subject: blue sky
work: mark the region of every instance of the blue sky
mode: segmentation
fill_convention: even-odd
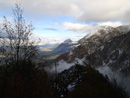
[[[43,41],[47,40],[46,42],[58,40],[56,41],[63,41],[68,38],[70,38],[75,41],[78,40],[87,34],[93,27],[98,26],[106,25],[115,27],[124,24],[128,24],[130,20],[130,1],[128,0],[79,0],[17,0],[17,2],[20,4],[24,11],[24,16],[26,21],[30,22],[31,21],[35,28],[34,32],[35,36],[39,37],[44,40]],[[11,22],[13,18],[12,9],[16,3],[16,0],[0,0],[0,22],[2,22],[3,16],[6,16]]]

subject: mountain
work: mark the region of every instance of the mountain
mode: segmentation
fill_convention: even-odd
[[[85,58],[89,56],[94,55],[94,53],[98,53],[99,50],[102,50],[106,55],[106,52],[104,52],[104,48],[105,49],[110,52],[109,53],[115,50],[116,48],[113,46],[119,46],[117,45],[122,43],[124,45],[126,44],[127,45],[130,43],[126,42],[128,43],[123,42],[124,39],[129,36],[129,30],[126,34],[126,32],[121,32],[121,31],[120,27],[116,28],[110,27],[108,27],[108,29],[102,27],[102,28],[99,29],[99,28],[95,31],[96,32],[92,34],[94,35],[89,34],[87,35],[79,41],[79,46],[75,48],[71,51],[67,53],[62,55],[57,58],[58,61],[62,59],[67,62],[69,63],[73,62],[76,58],[81,59]],[[109,51],[110,49],[108,48],[112,47],[111,51]],[[121,51],[125,51],[127,50],[123,50]],[[111,44],[108,45],[108,43],[109,43]],[[123,48],[124,46],[122,46],[122,47]],[[115,43],[117,44],[114,44]],[[107,45],[107,48],[106,46]]]
[[[71,43],[73,41],[71,39],[67,39],[62,43]]]
[[[60,91],[62,96],[62,90],[63,90],[63,93],[67,92],[68,90],[71,95],[71,91],[76,93],[72,93],[72,96],[78,93],[75,92],[82,94],[80,95],[85,94],[85,96],[89,96],[90,95],[86,95],[89,89],[92,88],[96,90],[95,94],[99,93],[99,90],[96,89],[98,88],[102,89],[102,88],[101,88],[97,86],[106,83],[111,85],[112,89],[109,91],[112,91],[110,95],[114,92],[120,91],[118,93],[122,92],[124,89],[121,88],[125,88],[125,91],[129,93],[129,97],[130,95],[130,84],[129,86],[130,80],[130,31],[129,26],[122,26],[114,28],[112,27],[103,26],[96,29],[84,37],[78,42],[78,46],[73,49],[73,50],[61,55],[55,60],[55,64],[52,64],[50,68],[46,68],[49,72],[54,73],[58,73],[57,77],[55,77],[61,80],[57,80],[55,81],[60,81],[59,83],[55,83],[55,87]],[[115,87],[116,84],[116,87],[120,89],[120,90],[113,91],[113,86]],[[105,89],[105,85],[103,85],[103,89],[104,90],[108,89],[108,85]],[[86,70],[87,66],[91,66],[90,70]],[[81,65],[77,69],[76,65]],[[105,77],[103,77],[97,72],[99,72]],[[85,88],[87,89],[82,89],[82,87],[87,87]],[[95,69],[90,71],[91,68]],[[67,94],[63,94],[65,97],[66,95]],[[93,77],[95,78],[93,80],[92,76]],[[112,97],[110,98],[114,98],[116,97]],[[95,76],[92,75],[96,74],[95,75]],[[90,88],[86,88],[88,87],[90,87]],[[102,98],[101,95],[100,98]],[[60,82],[62,81],[63,83]],[[119,97],[122,98],[124,97]],[[103,97],[104,98],[104,94]]]
[[[71,51],[75,46],[76,45],[78,44],[76,43],[72,43],[72,40],[68,39],[66,40],[53,50],[53,53],[60,54],[61,54]]]
[[[60,55],[68,52],[73,50],[74,48],[78,46],[78,43],[76,42],[72,42],[72,40],[70,39],[65,40],[63,43],[60,44],[50,52],[46,55],[52,56],[59,55]]]
[[[56,44],[49,44],[41,45],[37,46],[39,47],[41,51],[51,51],[56,48],[59,44],[58,43]]]
[[[114,80],[110,81],[108,77],[109,76],[104,76],[96,70],[90,66],[89,65],[83,66],[79,64],[75,64],[75,65],[71,67],[67,70],[65,70],[58,74],[53,85],[58,91],[58,94],[60,94],[61,98],[127,98],[127,94],[125,90],[120,86],[116,80]]]
[[[129,29],[122,30],[125,28],[127,28],[130,26],[121,26],[116,28],[110,27],[106,27],[98,28],[95,33],[87,35],[79,41],[79,46],[75,48],[71,51],[61,55],[56,59],[57,63],[57,68],[58,72],[60,72],[66,69],[68,69],[72,66],[77,62],[81,64],[83,64],[83,62],[85,62],[96,68],[101,67],[105,67],[106,66],[110,67],[111,70],[117,71],[128,76],[130,75],[130,33]],[[52,65],[53,67],[53,64]],[[53,68],[52,69],[53,71]]]

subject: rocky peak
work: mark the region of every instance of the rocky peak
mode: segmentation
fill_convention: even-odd
[[[62,43],[71,43],[73,41],[71,39],[67,39]]]

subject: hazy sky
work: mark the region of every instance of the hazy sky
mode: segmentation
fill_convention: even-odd
[[[51,39],[60,40],[64,40],[67,38],[72,38],[72,40],[76,40],[82,37],[87,34],[87,32],[93,28],[93,27],[103,25],[118,26],[120,25],[129,23],[130,19],[130,0],[0,0],[0,22],[2,22],[3,16],[6,16],[11,22],[13,18],[12,9],[14,6],[15,2],[19,2],[24,11],[24,16],[27,21],[32,21],[33,24],[35,28],[34,32],[37,36],[42,38],[46,40],[53,40]]]

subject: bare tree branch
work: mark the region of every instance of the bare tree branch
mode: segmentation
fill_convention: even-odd
[[[31,40],[32,34],[32,30],[33,32],[34,28],[32,24],[25,21],[23,17],[23,11],[19,5],[17,4],[16,3],[14,10],[13,8],[14,19],[14,23],[12,23],[8,22],[7,18],[5,16],[4,18],[4,22],[2,26],[2,31],[3,31],[1,35],[3,34],[4,35],[0,37],[0,46],[1,44],[0,51],[0,55],[4,56],[2,57],[0,57],[1,62],[2,62],[7,66],[11,63],[16,67],[18,67],[20,62],[20,61],[25,60],[23,61],[28,60],[32,60],[36,57],[38,50],[38,48],[34,45],[37,45],[38,44],[40,40],[33,41]]]

